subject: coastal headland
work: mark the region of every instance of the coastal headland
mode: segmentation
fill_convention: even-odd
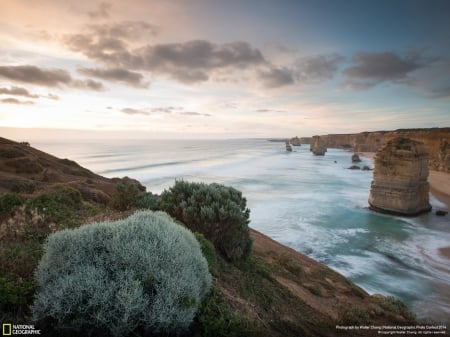
[[[209,305],[222,308],[216,312],[208,312],[207,322],[220,322],[225,311],[242,335],[275,336],[331,336],[337,333],[336,326],[352,326],[356,324],[384,325],[389,324],[406,325],[415,323],[414,315],[399,300],[378,295],[370,295],[345,277],[324,265],[277,242],[252,229],[253,252],[249,261],[237,264],[229,263],[217,255],[215,264],[211,267],[216,294]],[[129,193],[143,194],[145,189],[138,181],[128,178],[104,178],[67,159],[61,159],[38,150],[26,143],[18,143],[0,137],[0,196],[4,202],[1,215],[0,274],[8,292],[1,305],[6,310],[5,317],[12,321],[27,320],[29,307],[36,289],[33,274],[42,253],[42,245],[47,235],[55,231],[110,219],[120,219],[134,211],[137,207],[128,199]],[[360,336],[377,335],[377,331],[353,331],[345,335]],[[122,186],[136,186],[127,190]]]

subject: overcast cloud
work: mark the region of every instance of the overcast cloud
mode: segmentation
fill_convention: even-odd
[[[2,78],[16,82],[26,83],[50,87],[57,87],[66,86],[86,90],[100,91],[105,89],[102,83],[89,79],[85,80],[73,79],[68,71],[62,69],[50,68],[41,68],[31,65],[22,65],[20,66],[0,66],[0,78]]]
[[[420,57],[416,54],[407,56],[401,56],[392,52],[384,51],[386,52],[357,52],[352,58],[353,65],[345,69],[343,72],[347,79],[348,86],[355,89],[367,89],[386,81],[397,81],[406,79],[408,75],[414,71],[424,67],[424,65],[421,61]]]

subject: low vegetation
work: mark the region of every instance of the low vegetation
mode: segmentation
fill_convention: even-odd
[[[207,263],[193,234],[185,228],[175,223],[166,214],[140,211],[122,220],[92,224],[73,229],[60,231],[50,235],[44,246],[44,254],[38,266],[36,274],[39,288],[32,307],[33,317],[38,320],[50,317],[55,320],[57,328],[67,328],[80,329],[90,326],[108,331],[114,336],[125,336],[139,329],[170,333],[187,330],[195,315],[198,305],[209,291],[211,280]]]
[[[0,194],[0,320],[26,324],[34,323],[49,335],[77,335],[80,329],[93,336],[249,336],[328,336],[335,334],[335,324],[414,322],[414,317],[399,300],[382,297],[372,297],[340,275],[287,249],[248,230],[249,212],[242,194],[233,188],[217,184],[202,184],[180,181],[159,196],[139,189],[132,181],[122,181],[116,185],[117,192],[106,205],[88,198],[73,185],[61,184],[48,188]],[[154,318],[156,307],[165,317]],[[160,212],[154,213],[148,210],[164,210],[174,219]],[[153,302],[158,298],[168,298],[167,301]],[[171,302],[170,308],[157,307]],[[155,233],[159,233],[158,240],[152,241]],[[271,251],[266,245],[275,245]]]
[[[252,240],[249,233],[249,219],[250,211],[246,206],[246,199],[242,197],[242,193],[234,188],[214,183],[213,184],[193,183],[182,181],[176,181],[175,185],[162,193],[160,200],[160,208],[184,224],[193,231],[202,233],[207,239],[211,241],[221,254],[230,261],[234,261],[248,258],[250,256],[252,247]]]

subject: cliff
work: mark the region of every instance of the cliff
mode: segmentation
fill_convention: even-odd
[[[109,179],[96,174],[68,159],[61,159],[41,151],[32,147],[27,143],[19,143],[0,137],[0,192],[24,192],[29,194],[52,190],[62,185],[70,186],[79,190],[85,199],[106,204],[117,194],[116,184],[120,182],[133,182],[141,191],[145,191],[145,187],[135,180],[126,177]]]
[[[276,242],[252,229],[251,234],[254,240],[253,253],[250,260],[233,265],[219,257],[210,265],[216,291],[202,308],[202,316],[194,322],[206,335],[229,336],[332,336],[336,334],[336,325],[371,324],[415,324],[415,318],[400,301],[378,295],[370,295],[340,274],[306,256]],[[117,191],[115,184],[117,180],[104,178],[67,159],[57,158],[26,145],[0,138],[0,287],[0,311],[5,321],[32,323],[29,317],[29,306],[36,290],[33,274],[42,254],[42,244],[49,233],[107,219],[120,219],[136,209],[136,205],[126,211],[121,211],[83,191],[88,186],[90,191],[100,191],[111,199]],[[349,333],[345,335],[366,336],[377,335],[377,330]],[[193,334],[186,333],[185,336],[204,336],[200,333]],[[128,197],[128,191],[119,197]],[[208,258],[212,259],[213,253],[209,252]]]
[[[325,151],[326,153],[327,151],[326,139],[324,139],[320,136],[313,136],[311,142],[310,147],[310,151],[315,155],[325,155]]]
[[[375,152],[390,140],[398,137],[407,138],[424,143],[427,148],[429,155],[429,169],[450,173],[450,128],[431,128],[429,129],[401,129],[393,131],[387,131],[365,132],[354,134],[330,134],[321,136],[324,140],[328,148],[343,148],[350,149],[356,152]]]
[[[370,207],[377,211],[399,214],[410,215],[414,215],[431,210],[428,194],[429,190],[429,185],[427,181],[428,175],[428,154],[426,146],[421,142],[405,138],[397,137],[387,142],[376,154],[374,160],[375,165],[369,200]]]

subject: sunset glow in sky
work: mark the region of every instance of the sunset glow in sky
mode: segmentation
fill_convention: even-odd
[[[310,136],[316,134],[345,133],[403,128],[450,127],[450,1],[382,0],[373,1],[297,0],[288,1],[254,0],[129,0],[125,1],[65,0],[0,0],[0,137],[17,138],[73,135],[83,137],[92,131],[105,136],[167,138],[228,138]]]

